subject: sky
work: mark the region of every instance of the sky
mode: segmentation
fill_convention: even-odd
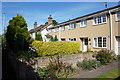
[[[55,20],[60,23],[61,22],[67,21],[67,20],[75,18],[88,14],[101,10],[106,9],[104,5],[104,2],[2,2],[2,11],[3,17],[2,15],[3,24],[2,22],[3,26],[4,27],[8,26],[9,23],[8,23],[12,18],[16,16],[16,14],[18,14],[22,15],[25,19],[28,25],[28,28],[29,30],[34,28],[34,22],[37,22],[39,26],[40,25],[43,24],[48,21],[48,16],[51,14],[54,20]],[[107,5],[108,3],[108,8],[111,7],[118,5],[118,3],[116,2],[108,2]],[[1,34],[1,30],[0,32]],[[2,29],[3,31],[3,28]]]

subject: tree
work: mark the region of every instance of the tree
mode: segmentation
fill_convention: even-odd
[[[56,34],[54,40],[54,41],[58,41],[57,36]]]
[[[35,40],[43,41],[42,37],[40,33],[38,34],[37,35],[37,31],[35,35],[37,36],[35,36]]]
[[[56,20],[52,20],[53,25],[57,25],[58,23]],[[49,23],[47,22],[44,24],[47,25]]]
[[[25,20],[22,16],[22,15],[17,14],[17,16],[12,18],[13,19],[9,21],[9,25],[7,27],[7,31],[5,35],[7,42],[8,45],[10,49],[14,51],[15,52],[22,51],[20,50],[24,51],[27,51],[29,47],[31,37],[30,39],[30,33],[29,33],[27,28],[27,24]]]
[[[52,35],[51,37],[51,41],[54,41],[54,39]]]
[[[51,36],[51,40],[52,42],[57,41],[58,41],[57,36],[56,34],[55,37]]]

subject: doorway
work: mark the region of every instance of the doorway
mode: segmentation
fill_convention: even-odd
[[[86,52],[88,48],[88,38],[81,38],[82,43],[81,47],[82,45],[82,52]]]

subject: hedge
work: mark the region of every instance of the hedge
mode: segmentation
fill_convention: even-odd
[[[64,41],[50,42],[35,41],[34,40],[32,44],[33,46],[36,50],[37,54],[40,56],[51,56],[59,54],[60,55],[64,55],[78,53],[80,52],[80,42],[76,41]]]

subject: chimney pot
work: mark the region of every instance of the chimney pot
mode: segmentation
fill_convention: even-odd
[[[38,24],[37,23],[36,21],[34,24],[34,28],[36,28]]]
[[[48,20],[48,24],[52,23],[52,15],[49,15]]]

